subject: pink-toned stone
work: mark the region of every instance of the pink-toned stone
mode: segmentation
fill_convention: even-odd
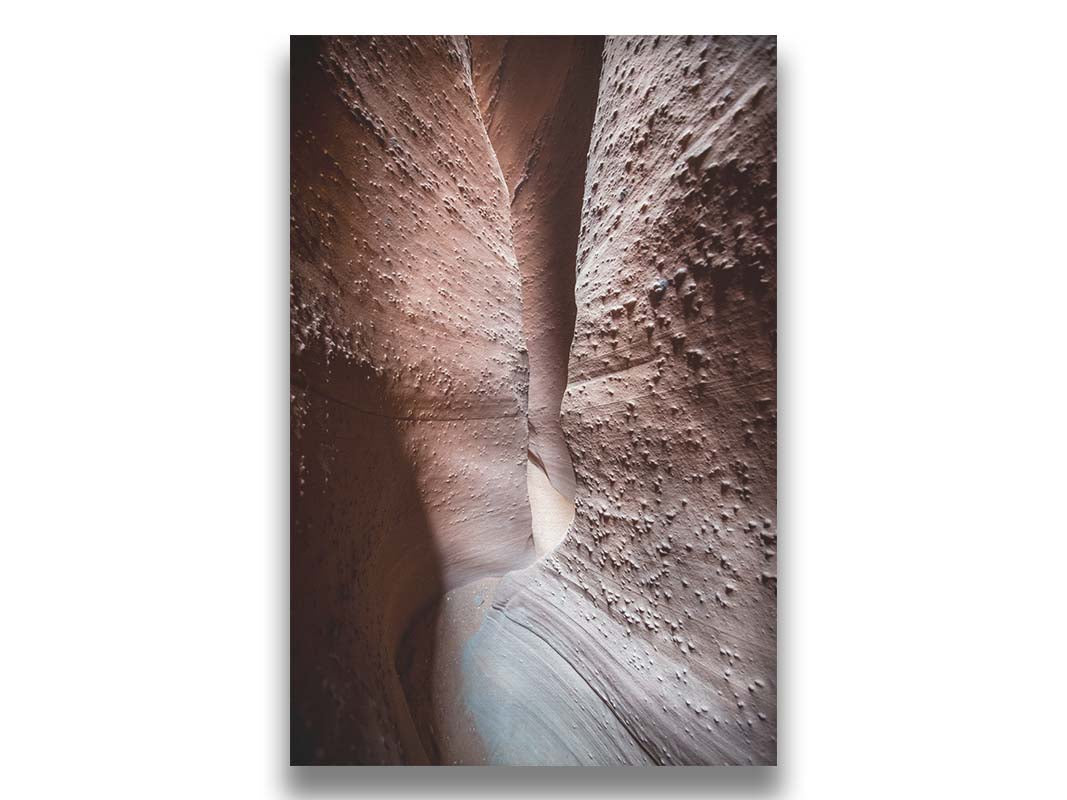
[[[293,356],[292,629],[293,758],[300,763],[764,764],[776,762],[776,195],[774,38],[654,37],[591,39],[346,38],[294,40],[292,159]],[[527,449],[558,491],[575,497],[575,520],[559,547],[536,562],[526,477]]]

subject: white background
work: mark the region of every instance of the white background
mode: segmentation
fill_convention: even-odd
[[[1064,796],[1064,422],[1064,144],[1065,29],[1053,3],[651,3],[638,10],[626,3],[386,3],[75,3],[6,5],[2,47],[2,295],[3,401],[0,621],[0,795],[7,797],[253,797],[386,794],[863,797]],[[534,33],[778,33],[780,56],[780,493],[781,521],[780,764],[778,770],[482,771],[292,771],[287,764],[288,33]]]

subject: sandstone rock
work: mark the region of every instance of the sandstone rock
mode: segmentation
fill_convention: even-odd
[[[603,37],[474,37],[472,41],[475,79],[486,126],[510,192],[513,240],[522,278],[523,325],[530,363],[529,442],[530,459],[544,470],[555,489],[568,500],[574,500],[574,475],[560,425],[560,406],[567,379],[567,362],[574,325],[574,273],[587,152],[596,104]]]
[[[487,741],[513,759],[523,752],[548,763],[774,763],[776,756],[776,615],[775,554],[760,541],[775,515],[775,46],[772,38],[607,39],[586,181],[576,283],[577,319],[563,410],[563,430],[573,455],[577,484],[575,525],[561,547],[543,564],[506,578],[472,649],[480,659],[467,683]],[[484,688],[505,682],[511,687],[506,713]],[[700,359],[688,356],[671,342],[699,344]],[[559,682],[545,686],[542,673],[555,661]]]
[[[776,761],[776,272],[775,44],[773,38],[695,37],[459,39],[386,37],[293,40],[293,402],[292,593],[293,759],[301,763],[768,764]],[[561,498],[574,497],[574,521],[560,544],[536,542],[525,486],[527,449]]]
[[[471,78],[469,46],[463,38],[294,38],[292,65],[292,558],[291,562],[293,757],[318,762],[403,763],[433,758],[419,737],[400,682],[396,658],[402,637],[419,613],[453,587],[533,561],[534,554],[525,485],[527,369],[521,329],[520,277],[511,241],[508,195],[482,121]]]

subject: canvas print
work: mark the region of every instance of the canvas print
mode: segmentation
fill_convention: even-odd
[[[776,270],[776,39],[772,36],[316,36],[291,38],[291,340],[290,743],[292,764],[457,765],[774,765],[777,759]]]

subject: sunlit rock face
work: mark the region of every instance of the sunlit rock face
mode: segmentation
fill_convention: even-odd
[[[293,40],[292,145],[293,360],[292,625],[293,759],[297,763],[658,764],[767,764],[776,762],[776,423],[775,338],[776,76],[774,39],[741,37],[355,38]]]

